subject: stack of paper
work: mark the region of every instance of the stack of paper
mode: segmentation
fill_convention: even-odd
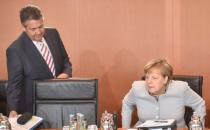
[[[36,116],[32,116],[32,117],[26,124],[22,125],[21,125],[17,123],[17,119],[18,117],[13,118],[9,118],[9,122],[11,123],[12,130],[32,130],[39,124],[43,121],[43,118]]]
[[[169,128],[174,129],[175,128],[176,130],[176,120],[172,119],[169,119],[165,120],[148,120],[141,124],[137,126],[137,128],[144,129],[154,129],[157,128],[155,129],[165,128]]]

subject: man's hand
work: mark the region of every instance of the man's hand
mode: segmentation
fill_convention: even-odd
[[[12,117],[17,117],[18,115],[19,114],[15,111],[10,111],[9,117],[11,118]]]
[[[64,79],[69,78],[68,74],[64,73],[62,73],[58,75],[57,78]]]

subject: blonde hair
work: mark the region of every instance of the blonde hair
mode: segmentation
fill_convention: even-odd
[[[152,68],[156,68],[160,69],[162,76],[165,77],[167,76],[168,78],[167,84],[169,83],[172,78],[173,74],[173,69],[171,65],[164,59],[154,59],[150,61],[144,66],[144,72],[145,74],[149,72]]]

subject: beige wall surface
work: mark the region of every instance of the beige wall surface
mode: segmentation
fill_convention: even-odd
[[[41,7],[45,18],[45,26],[56,27],[59,31],[67,51],[73,64],[73,77],[94,77],[99,79],[99,109],[100,113],[106,110],[111,112],[116,111],[120,114],[121,108],[121,101],[123,97],[130,88],[133,80],[139,80],[143,73],[143,67],[146,62],[154,58],[160,57],[168,60],[173,66],[176,74],[199,75],[204,75],[203,93],[207,106],[208,113],[206,122],[207,126],[210,124],[210,98],[209,94],[210,78],[210,63],[209,59],[210,55],[210,14],[210,1],[208,0],[9,0],[1,0],[0,9],[0,15],[1,19],[0,26],[0,60],[1,64],[0,69],[0,79],[7,79],[6,57],[5,54],[6,49],[20,34],[22,30],[19,20],[19,9],[28,3],[35,4]]]

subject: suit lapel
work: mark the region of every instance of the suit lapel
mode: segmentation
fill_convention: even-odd
[[[31,61],[32,60],[36,60],[36,63],[38,64],[33,64],[34,69],[35,68],[38,68],[42,70],[47,72],[47,73],[51,74],[51,72],[43,57],[42,56],[39,51],[34,44],[31,39],[29,39],[27,35],[25,34],[27,33],[24,33],[25,37],[24,39],[24,43],[26,43],[25,45],[28,51],[28,52],[27,54]]]

